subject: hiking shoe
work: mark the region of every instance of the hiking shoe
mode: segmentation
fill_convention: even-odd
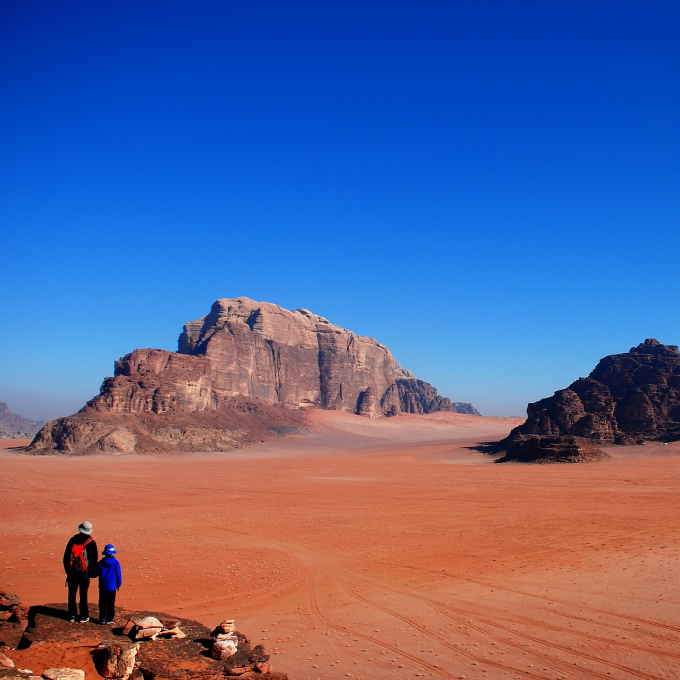
[[[82,617],[84,618],[80,618],[79,622],[84,623],[90,622],[90,618],[88,617]]]
[[[69,616],[69,621],[72,622],[77,622],[77,617],[75,616],[71,616],[70,618]]]

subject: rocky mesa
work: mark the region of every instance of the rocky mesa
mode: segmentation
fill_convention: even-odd
[[[680,353],[677,346],[662,344],[654,339],[648,339],[627,353],[603,357],[587,378],[580,378],[565,389],[557,391],[553,396],[528,405],[526,422],[513,430],[507,438],[498,444],[498,449],[506,452],[504,460],[524,460],[541,461],[552,460],[567,461],[592,460],[607,455],[594,449],[595,445],[636,444],[646,441],[672,441],[680,439]]]
[[[479,415],[471,404],[452,402],[399,365],[384,345],[335,325],[305,309],[290,311],[276,305],[242,298],[217,300],[207,315],[184,325],[177,352],[153,349],[138,349],[115,362],[114,376],[104,380],[99,394],[74,415],[47,423],[28,448],[33,453],[63,452],[68,453],[155,451],[160,450],[226,450],[303,426],[303,410],[312,407],[344,411],[368,417],[392,416],[401,413],[425,413],[451,411]]]

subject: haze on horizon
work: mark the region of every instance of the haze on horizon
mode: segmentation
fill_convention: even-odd
[[[651,336],[666,344],[680,344],[678,249],[680,242],[680,80],[680,7],[677,3],[387,2],[120,3],[105,5],[9,0],[0,5],[0,218],[3,257],[0,269],[0,400],[25,417],[44,419],[72,413],[93,396],[118,357],[139,347],[174,349],[183,323],[206,314],[216,298],[243,296],[293,309],[305,307],[358,334],[372,336],[390,349],[399,363],[455,401],[472,402],[484,415],[523,415],[526,406],[590,372],[602,355],[624,352]]]

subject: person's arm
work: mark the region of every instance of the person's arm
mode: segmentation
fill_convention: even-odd
[[[117,581],[117,586],[119,590],[122,585],[122,572],[120,564],[117,560],[116,562],[117,567],[116,571]]]
[[[63,560],[64,571],[68,576],[70,564],[70,559],[73,542],[73,536],[67,543],[64,553]]]
[[[93,538],[86,546],[89,567],[91,573],[97,567],[99,555],[96,543]]]

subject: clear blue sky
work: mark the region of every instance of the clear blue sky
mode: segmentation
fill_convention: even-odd
[[[206,313],[215,299],[243,295],[293,308],[302,306],[389,346],[400,363],[453,399],[473,402],[484,414],[512,415],[590,371],[602,355],[625,351],[650,336],[670,344],[680,344],[680,2],[670,1],[353,1],[47,2],[4,0],[0,6],[0,399],[30,418],[70,414],[96,393],[116,358],[138,347],[174,348],[183,323]]]

